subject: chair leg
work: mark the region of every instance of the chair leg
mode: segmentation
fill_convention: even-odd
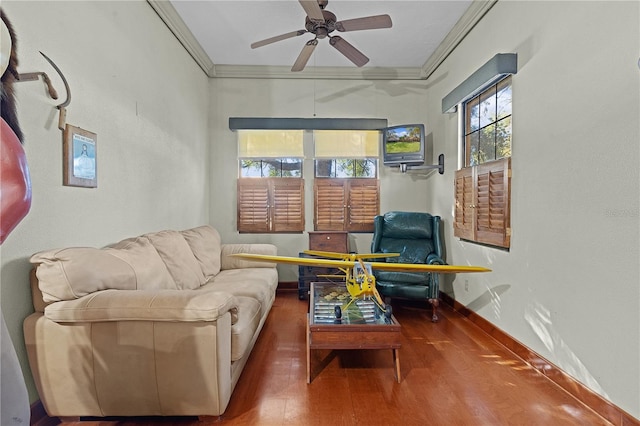
[[[432,306],[432,322],[438,322],[439,318],[438,319],[437,311],[439,304],[439,300],[437,299],[429,299],[429,302]]]

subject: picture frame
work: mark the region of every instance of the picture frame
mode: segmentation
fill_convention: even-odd
[[[97,188],[97,134],[66,123],[64,134],[63,143],[63,185],[70,186],[93,188]]]

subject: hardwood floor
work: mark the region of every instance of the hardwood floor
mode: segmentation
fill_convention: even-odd
[[[125,418],[91,419],[65,424],[87,426],[134,426],[174,425],[189,426],[212,424],[235,425],[570,425],[606,425],[611,424],[490,337],[474,324],[445,304],[441,304],[439,323],[431,323],[428,306],[393,300],[394,315],[402,326],[402,346],[399,352],[402,377],[401,383],[395,382],[392,350],[311,351],[312,383],[306,384],[306,360],[305,337],[307,302],[298,300],[296,292],[283,292],[279,294],[223,417],[199,422],[197,418]]]

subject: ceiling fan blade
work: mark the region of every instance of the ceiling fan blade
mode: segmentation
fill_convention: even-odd
[[[336,30],[343,32],[352,31],[365,30],[369,29],[390,28],[392,27],[392,21],[389,15],[385,14],[366,17],[347,20],[337,22],[335,26]]]
[[[370,61],[368,57],[367,57],[357,49],[339,36],[332,36],[330,39],[330,44],[356,65],[356,66],[361,67]]]
[[[303,48],[291,69],[292,72],[302,71],[305,67],[309,59],[318,43],[318,39],[314,39],[307,42]]]
[[[304,34],[308,32],[307,30],[299,30],[276,36],[259,41],[251,44],[251,48],[253,49],[276,42]]]
[[[301,4],[310,20],[317,23],[321,23],[325,21],[324,16],[317,0],[299,0],[300,5]]]

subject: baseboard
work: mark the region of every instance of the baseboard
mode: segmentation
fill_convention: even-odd
[[[298,291],[298,281],[287,282],[280,281],[278,284],[277,288],[277,292],[282,292],[282,291],[286,292],[293,291]]]
[[[523,360],[529,365],[547,377],[560,387],[614,425],[627,426],[635,425],[640,426],[640,421],[594,392],[556,366],[509,335],[479,315],[465,307],[446,293],[440,293],[441,300],[473,323]]]

